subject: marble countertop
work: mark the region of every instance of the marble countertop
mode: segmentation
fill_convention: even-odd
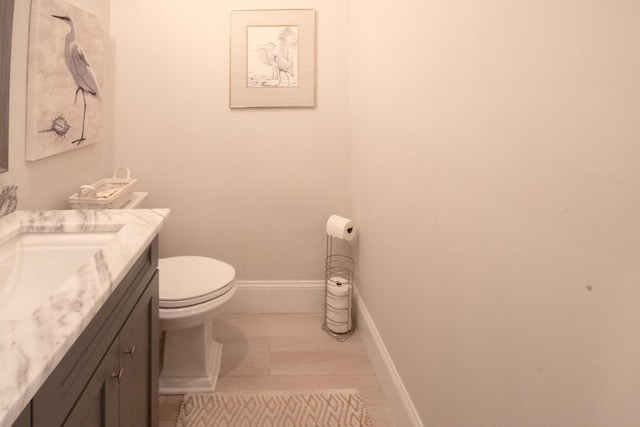
[[[127,210],[71,210],[49,211],[17,211],[0,219],[0,243],[21,232],[40,232],[119,231],[104,247],[57,289],[52,296],[27,318],[19,320],[0,320],[0,422],[0,426],[10,426],[19,415],[129,270],[159,232],[169,213],[169,209],[131,209]]]

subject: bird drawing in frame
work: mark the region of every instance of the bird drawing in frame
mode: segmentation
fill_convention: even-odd
[[[258,49],[261,62],[271,67],[272,69],[272,80],[275,81],[277,86],[281,86],[283,81],[282,74],[284,73],[287,82],[287,86],[290,86],[290,76],[295,77],[294,67],[279,53],[275,52],[277,45],[271,41]]]
[[[79,145],[86,140],[85,135],[85,125],[87,105],[86,98],[87,93],[95,97],[99,96],[99,90],[96,77],[89,63],[83,50],[76,41],[76,30],[75,23],[71,16],[63,15],[52,15],[52,17],[59,19],[68,24],[71,29],[65,38],[64,55],[65,63],[73,78],[77,86],[74,102],[77,103],[78,93],[82,93],[83,105],[83,114],[81,136],[71,143]]]

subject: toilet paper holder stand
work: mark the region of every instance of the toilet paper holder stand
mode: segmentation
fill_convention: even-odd
[[[346,255],[333,253],[333,236],[327,235],[325,266],[325,289],[324,320],[321,328],[334,337],[339,341],[344,341],[351,336],[354,332],[352,303],[353,299],[353,289],[355,265],[355,261],[350,257]],[[332,293],[330,287],[335,289],[335,285],[339,287],[346,286],[348,292],[342,292],[338,295]]]

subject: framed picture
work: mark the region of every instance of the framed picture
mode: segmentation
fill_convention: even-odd
[[[103,33],[97,16],[61,0],[32,0],[28,57],[26,155],[26,161],[33,161],[95,144],[103,139],[103,110],[100,92],[103,75]]]
[[[293,9],[289,10],[231,10],[230,31],[230,108],[273,107],[315,107],[315,11],[310,9]]]

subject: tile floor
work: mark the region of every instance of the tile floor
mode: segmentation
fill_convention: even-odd
[[[321,329],[323,315],[305,314],[221,314],[214,322],[214,338],[223,344],[221,372],[216,391],[225,392],[267,390],[297,390],[347,388],[356,388],[361,394],[375,427],[395,427],[385,398],[357,332],[344,342],[339,342]],[[174,427],[182,395],[160,396],[160,427]]]

